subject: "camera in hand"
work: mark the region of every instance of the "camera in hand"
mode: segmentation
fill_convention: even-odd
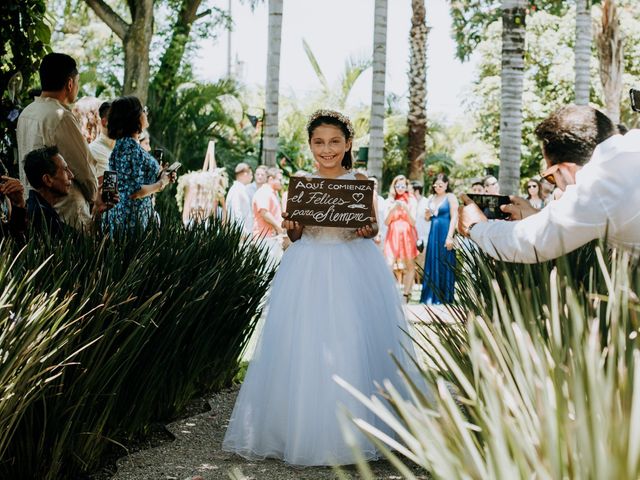
[[[477,194],[468,193],[467,195],[483,212],[487,219],[509,219],[509,214],[504,212],[500,208],[501,205],[506,205],[511,203],[509,196],[505,195]]]
[[[108,203],[114,203],[117,190],[117,173],[114,171],[105,171],[103,175],[102,192],[102,198],[103,202]]]
[[[156,148],[152,150],[152,155],[160,164],[162,166],[164,155],[164,150],[161,148]]]

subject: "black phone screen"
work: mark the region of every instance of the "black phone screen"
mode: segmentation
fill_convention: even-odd
[[[488,219],[508,219],[510,215],[500,210],[500,206],[512,203],[510,202],[509,196],[503,195],[477,194],[468,193],[467,196],[476,203]]]

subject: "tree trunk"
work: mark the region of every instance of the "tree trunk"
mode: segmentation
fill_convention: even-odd
[[[575,103],[578,105],[588,105],[589,101],[590,85],[590,68],[592,37],[591,6],[591,0],[576,0],[576,25],[575,48]]]
[[[128,0],[127,4],[131,13],[132,22],[128,24],[103,0],[84,0],[87,4],[97,15],[122,41],[125,53],[124,64],[124,71],[123,94],[137,96],[143,104],[146,103],[149,84],[149,55],[150,45],[153,33],[153,0]]]
[[[602,27],[597,36],[597,42],[599,61],[599,72],[603,87],[606,113],[616,124],[620,122],[620,104],[622,95],[624,66],[624,40],[617,11],[615,0],[603,0],[602,7]]]
[[[169,44],[162,56],[159,69],[151,83],[151,90],[156,91],[160,94],[167,91],[173,91],[177,85],[175,83],[181,62],[188,44],[193,23],[198,19],[210,14],[212,10],[207,10],[199,14],[196,12],[203,0],[183,0],[175,22],[172,29],[172,35]]]
[[[280,56],[283,7],[283,0],[269,0],[268,50],[267,67],[265,116],[264,131],[264,148],[263,163],[269,166],[275,166],[278,141],[278,124],[279,90]]]
[[[428,28],[426,24],[426,17],[425,0],[412,0],[412,25],[410,31],[409,102],[409,109],[407,121],[408,127],[408,144],[409,178],[413,180],[423,180],[424,161],[426,146],[427,120],[426,111],[427,78],[426,74],[427,70],[426,60]]]
[[[522,134],[522,102],[524,71],[526,0],[503,0],[502,13],[502,56],[501,91],[500,148],[500,167],[499,180],[502,194],[517,194],[519,189]]]
[[[372,99],[370,125],[370,135],[368,165],[369,173],[381,179],[383,166],[384,132],[384,117],[386,61],[387,10],[387,0],[375,0],[374,29],[373,60]]]

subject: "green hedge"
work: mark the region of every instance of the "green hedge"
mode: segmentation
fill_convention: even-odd
[[[242,240],[240,229],[217,223],[185,230],[175,216],[163,219],[163,225],[116,241],[109,238],[73,236],[57,240],[32,241],[19,252],[16,246],[5,243],[0,254],[0,478],[65,478],[96,468],[109,445],[126,441],[144,432],[153,421],[177,414],[196,394],[228,385],[238,370],[239,356],[255,326],[263,298],[273,273],[263,250]]]

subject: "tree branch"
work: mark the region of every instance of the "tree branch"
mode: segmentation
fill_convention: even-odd
[[[211,8],[206,10],[196,15],[194,19],[194,22],[202,18],[211,14],[212,12]]]
[[[85,0],[86,3],[97,15],[123,42],[126,36],[129,26],[111,7],[102,0]]]

